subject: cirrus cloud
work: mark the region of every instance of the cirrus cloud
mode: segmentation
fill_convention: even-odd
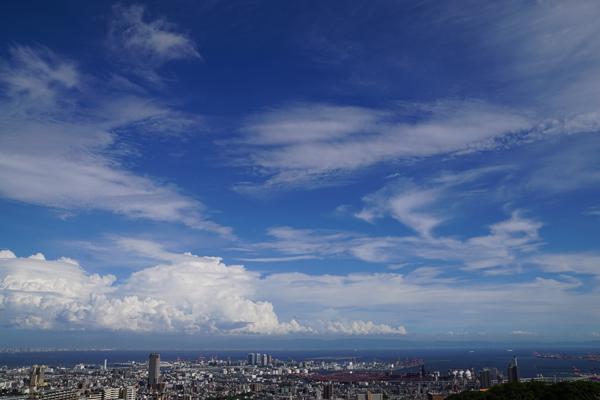
[[[73,62],[66,60],[47,49],[16,46],[10,51],[11,59],[0,62],[0,107],[0,197],[70,212],[90,210],[101,210],[136,218],[182,223],[192,228],[212,231],[224,236],[231,236],[231,229],[217,224],[205,216],[206,208],[201,202],[183,194],[175,185],[145,176],[137,175],[124,167],[118,132],[134,127],[138,131],[164,131],[167,124],[171,132],[189,128],[194,121],[155,100],[126,93],[108,97],[101,95],[102,90],[90,90],[89,85],[95,81],[91,78],[85,79]]]
[[[183,33],[177,31],[177,27],[172,23],[162,18],[150,21],[146,19],[146,8],[142,5],[136,4],[125,6],[117,4],[113,8],[113,14],[109,26],[109,34],[108,38],[109,44],[117,56],[136,68],[138,74],[150,81],[157,83],[161,80],[155,69],[172,60],[193,59],[202,59],[193,40]]]
[[[530,129],[533,123],[526,114],[474,100],[446,100],[431,104],[420,104],[394,110],[381,110],[363,107],[322,104],[297,104],[284,108],[270,110],[250,118],[242,128],[245,137],[243,141],[245,156],[240,163],[257,167],[268,178],[261,185],[243,184],[235,187],[241,191],[252,191],[260,187],[267,188],[304,184],[311,184],[382,162],[486,149],[505,145],[497,142],[502,137]]]

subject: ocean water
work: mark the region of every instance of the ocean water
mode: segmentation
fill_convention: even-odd
[[[474,349],[436,348],[389,350],[331,350],[281,351],[255,350],[268,353],[280,360],[294,360],[298,361],[323,358],[344,360],[350,357],[359,361],[370,361],[374,360],[389,361],[410,358],[422,358],[428,371],[439,371],[443,373],[450,369],[463,369],[472,368],[479,370],[485,367],[496,367],[506,376],[506,367],[513,356],[517,356],[521,375],[525,377],[535,377],[538,373],[548,377],[572,376],[576,369],[583,373],[600,373],[600,362],[580,359],[545,359],[534,357],[534,351],[578,355],[589,353],[600,353],[600,349],[547,349],[517,348],[511,351],[505,348]],[[136,351],[110,350],[108,351],[61,351],[0,353],[0,364],[12,367],[40,364],[69,367],[80,363],[101,365],[106,358],[109,364],[132,361],[143,362],[147,361],[149,351],[134,350]],[[160,351],[161,359],[165,361],[184,360],[195,360],[201,357],[205,359],[215,358],[237,360],[245,360],[249,351],[199,351]]]

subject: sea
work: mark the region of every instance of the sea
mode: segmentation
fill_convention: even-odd
[[[254,351],[271,354],[274,358],[285,361],[289,360],[302,361],[306,360],[375,361],[393,361],[419,358],[423,359],[426,371],[439,371],[444,373],[450,370],[471,369],[480,370],[485,367],[497,368],[506,375],[506,368],[513,356],[517,357],[521,376],[525,378],[538,376],[553,377],[573,376],[577,373],[589,374],[600,373],[600,361],[595,361],[575,358],[587,354],[600,354],[600,349],[570,348],[561,349],[555,347],[550,349],[538,348],[479,348],[475,349],[463,348],[422,348],[391,350],[361,350],[357,349],[341,350],[298,350],[290,351],[276,350],[214,351],[209,350],[159,351],[163,361],[210,359],[234,360],[246,360],[248,352]],[[84,351],[48,351],[8,352],[0,353],[0,366],[17,367],[38,364],[69,367],[79,364],[101,365],[106,358],[109,365],[133,361],[138,362],[147,361],[150,350],[88,350]],[[572,357],[559,359],[535,357],[534,352],[542,353],[565,354]]]

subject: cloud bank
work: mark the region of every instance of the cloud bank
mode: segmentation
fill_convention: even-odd
[[[21,328],[125,331],[134,332],[164,332],[222,334],[337,334],[350,335],[381,334],[405,334],[404,327],[393,328],[388,325],[359,320],[332,321],[326,324],[311,324],[304,326],[294,319],[284,322],[280,321],[271,302],[256,300],[262,287],[261,276],[238,265],[225,265],[219,258],[170,253],[149,242],[130,240],[120,244],[131,251],[162,259],[160,264],[133,273],[120,282],[112,275],[89,274],[73,259],[46,260],[42,253],[25,258],[18,257],[8,249],[0,251],[0,299],[1,319],[3,324]]]

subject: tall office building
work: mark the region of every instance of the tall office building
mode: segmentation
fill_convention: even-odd
[[[517,359],[515,355],[508,365],[507,372],[508,382],[511,383],[519,382],[520,381],[518,368]]]
[[[250,365],[256,365],[256,354],[254,353],[249,353],[247,356],[247,363]]]
[[[491,372],[489,368],[485,368],[481,371],[480,378],[480,387],[485,389],[486,388],[490,388],[491,386]]]
[[[34,365],[31,367],[29,384],[30,388],[36,388],[39,386],[43,385],[44,381],[44,374],[46,367],[45,365]]]
[[[329,383],[330,384],[326,384],[323,389],[323,399],[333,399],[334,397],[334,395],[333,384]]]
[[[152,353],[149,355],[148,378],[148,385],[152,387],[156,387],[160,381],[160,353]]]

